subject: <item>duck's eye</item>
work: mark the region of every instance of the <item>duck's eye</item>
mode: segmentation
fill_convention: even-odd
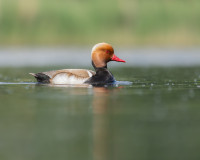
[[[110,54],[110,51],[106,50],[106,53],[109,54]]]

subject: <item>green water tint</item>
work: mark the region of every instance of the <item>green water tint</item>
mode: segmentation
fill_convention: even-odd
[[[117,86],[97,87],[58,86],[40,85],[35,84],[35,80],[26,73],[41,70],[46,70],[46,68],[34,68],[0,69],[0,159],[31,160],[45,159],[52,160],[72,159],[91,160],[120,160],[124,159],[129,160],[138,159],[142,160],[149,159],[155,160],[184,159],[200,159],[200,140],[199,136],[200,132],[200,127],[199,123],[200,119],[200,67],[194,67],[190,68],[125,68],[111,70],[117,80],[122,81],[133,81],[132,85],[121,85]]]

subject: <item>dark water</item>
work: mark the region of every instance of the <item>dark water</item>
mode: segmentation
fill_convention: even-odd
[[[37,72],[49,69],[47,68],[0,68],[0,160],[7,160],[64,160],[68,159],[73,160],[131,160],[135,159],[144,160],[177,160],[200,159],[200,71],[200,67],[195,67],[183,68],[120,68],[111,70],[118,81],[133,81],[132,85],[109,87],[60,86],[36,85],[34,79],[26,73],[31,72]]]

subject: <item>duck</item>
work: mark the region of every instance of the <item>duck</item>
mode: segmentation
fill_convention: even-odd
[[[109,44],[104,42],[96,44],[95,44],[92,49],[91,55],[92,65],[94,67],[95,71],[84,69],[65,69],[49,71],[45,72],[33,73],[28,73],[35,77],[38,83],[53,84],[53,85],[70,84],[86,84],[97,85],[110,84],[116,82],[116,81],[112,73],[108,70],[107,65],[107,63],[111,61],[122,62],[126,62],[115,55],[113,47]]]

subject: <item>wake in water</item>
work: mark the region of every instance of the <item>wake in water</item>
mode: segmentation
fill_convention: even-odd
[[[59,87],[92,87],[92,85],[88,84],[79,84],[81,85],[77,84],[73,85],[72,84],[58,85],[47,84],[34,82],[0,82],[0,85],[44,85],[54,87],[52,86]],[[93,87],[113,87],[124,86],[128,86],[133,84],[133,82],[125,81],[117,81],[111,84],[97,85],[93,85]]]
[[[34,82],[0,82],[0,85],[21,85],[34,84],[38,84]]]

